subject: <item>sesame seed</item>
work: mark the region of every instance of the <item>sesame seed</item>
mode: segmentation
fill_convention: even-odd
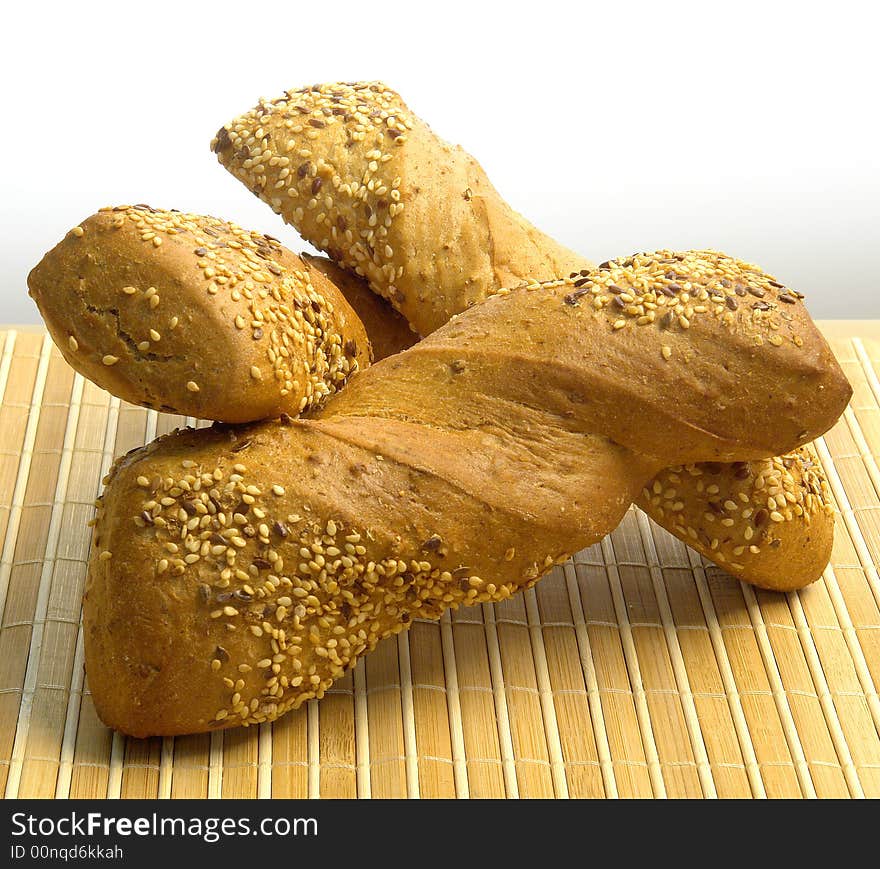
[[[68,339],[68,345],[71,351],[76,352],[79,347],[78,343],[76,339],[73,335],[70,335]]]
[[[119,361],[118,357],[110,354],[106,354],[102,359],[103,364],[107,366],[111,366]]]
[[[251,377],[256,380],[262,380],[263,375],[261,369],[257,366],[252,366],[250,370]]]
[[[84,229],[80,226],[76,226],[71,230],[72,234],[76,237],[82,237],[84,233]]]
[[[200,388],[196,382],[192,381],[188,381],[186,385],[187,390],[194,393],[199,392]]]

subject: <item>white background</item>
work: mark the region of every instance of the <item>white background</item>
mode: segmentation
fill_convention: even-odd
[[[119,3],[7,4],[0,47],[3,110],[0,143],[0,322],[37,322],[37,312],[26,295],[26,271],[72,226],[102,205],[140,202],[221,216],[273,234],[298,251],[304,243],[216,162],[207,145],[217,128],[265,96],[317,81],[379,78],[389,83],[443,137],[461,144],[478,157],[503,195],[539,227],[595,260],[658,247],[715,247],[760,264],[803,293],[816,317],[880,317],[880,74],[877,29],[867,2],[799,3],[603,3],[357,2]]]

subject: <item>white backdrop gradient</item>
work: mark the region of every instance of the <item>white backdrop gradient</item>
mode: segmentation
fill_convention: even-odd
[[[26,272],[68,229],[102,205],[139,202],[220,216],[275,235],[297,251],[306,245],[218,164],[207,146],[218,127],[265,96],[319,81],[379,78],[389,83],[441,135],[477,155],[501,193],[540,228],[597,261],[640,249],[714,247],[757,263],[803,293],[814,317],[880,317],[880,58],[874,4],[859,2],[609,3],[351,2],[157,3],[14,4],[6,8],[0,49],[4,115],[0,149],[0,322],[38,322],[38,313],[26,294]]]

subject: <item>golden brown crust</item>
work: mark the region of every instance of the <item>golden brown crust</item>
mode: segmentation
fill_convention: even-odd
[[[821,465],[808,446],[777,458],[730,464],[702,463],[666,468],[646,486],[636,503],[657,522],[740,579],[768,589],[787,592],[817,581],[830,560],[833,539],[834,513]]]
[[[305,253],[300,256],[308,267],[319,272],[331,281],[344,296],[363,324],[372,346],[374,362],[407,349],[419,340],[419,336],[412,330],[404,317],[391,307],[387,301],[372,291],[363,280],[346,271],[327,258],[314,256]]]
[[[774,414],[777,393],[733,385],[721,399],[717,384],[744,351],[741,328],[708,310],[693,317],[668,361],[660,354],[669,334],[650,323],[614,329],[618,315],[607,305],[581,302],[615,296],[601,289],[572,299],[573,281],[558,281],[497,295],[460,316],[418,344],[363,371],[309,419],[177,433],[128,455],[112,471],[98,514],[84,607],[86,665],[95,706],[105,723],[134,735],[181,733],[269,720],[323,692],[358,656],[417,617],[437,618],[448,606],[502,599],[535,581],[555,563],[610,532],[647,481],[659,471],[668,452],[667,438],[688,461],[704,461],[737,444],[748,453],[756,442],[745,422]],[[794,448],[793,429],[818,430],[841,408],[836,367],[813,374],[829,406],[807,401],[791,409],[791,422],[766,436],[774,452]],[[804,366],[768,342],[748,352],[756,371],[770,370],[782,392],[800,383]],[[653,270],[657,257],[609,268],[617,280],[645,280],[640,298],[644,304],[662,283]],[[686,375],[685,332],[696,348],[711,345],[717,365],[700,381]],[[690,253],[677,261],[684,267],[699,261],[708,281],[710,261],[731,270],[742,266]],[[715,416],[726,424],[721,435],[707,424]],[[662,397],[675,394],[674,410]]]
[[[524,286],[507,292],[521,300],[517,305],[500,304],[503,292],[453,319],[440,333],[421,342],[408,353],[429,353],[444,342],[455,348],[464,366],[493,372],[493,387],[523,403],[553,401],[559,413],[602,421],[595,428],[633,451],[649,454],[667,464],[699,460],[682,457],[699,455],[719,461],[737,461],[777,454],[815,438],[832,426],[850,398],[852,389],[800,300],[754,266],[712,251],[657,251],[607,263],[585,276]],[[428,371],[400,365],[400,388],[433,397],[420,413],[428,423],[435,407],[469,401],[467,379],[427,388]],[[370,400],[371,413],[382,413],[389,376],[359,386],[358,405]],[[748,416],[741,408],[751,404],[768,408],[768,415]],[[337,413],[353,397],[344,391],[333,399]],[[741,302],[743,298],[761,302],[760,308]],[[769,422],[756,427],[755,419]]]
[[[479,298],[523,278],[560,277],[589,270],[591,263],[567,251],[523,221],[499,197],[474,159],[459,149],[451,148],[409,111],[397,94],[378,82],[350,85],[323,85],[289,92],[278,100],[261,104],[221,130],[212,145],[222,163],[286,219],[346,266],[368,276],[374,289],[390,298],[424,333]],[[781,547],[774,552],[779,563],[804,564],[804,569],[792,572],[787,582],[808,581],[825,557],[832,519],[824,514],[822,520],[796,515],[774,539]],[[723,299],[732,312],[747,308],[750,317],[770,320],[776,328],[759,336],[762,340],[779,341],[783,353],[791,349],[786,336],[786,302],[769,301],[764,312],[765,296],[748,293]],[[824,366],[829,350],[820,336],[810,336],[806,364]],[[735,557],[724,562],[727,569],[746,580],[755,575],[765,583],[769,554],[758,559],[763,566],[738,571]],[[709,500],[692,490],[685,511],[696,522],[710,510]],[[689,323],[694,305],[675,305],[672,327]],[[363,234],[380,241],[365,258]],[[376,202],[389,200],[392,191],[395,205],[380,213]],[[674,523],[667,523],[668,529],[692,543],[691,538]],[[780,403],[802,398],[808,390],[800,388],[794,396],[780,396]],[[734,470],[725,468],[718,481],[722,488]],[[389,239],[390,258],[384,261],[384,239]],[[674,353],[675,343],[670,340],[663,352]],[[819,534],[819,525],[828,526],[828,534]],[[736,376],[750,376],[741,368]],[[670,318],[670,306],[661,313]]]
[[[536,229],[501,198],[476,160],[460,148],[444,142],[404,104],[399,95],[380,82],[326,84],[287,92],[277,99],[265,101],[221,129],[211,144],[221,163],[318,248],[346,268],[366,278],[373,290],[391,301],[419,334],[426,335],[445,324],[451,317],[501,288],[528,279],[546,281],[590,264]]]
[[[200,430],[171,435],[136,453],[113,475],[101,507],[87,583],[84,614],[86,663],[91,693],[101,719],[110,726],[136,736],[185,733],[270,719],[322,692],[361,654],[383,637],[407,627],[412,617],[437,618],[448,606],[502,599],[533,581],[582,543],[593,542],[613,528],[653,467],[600,437],[546,431],[538,464],[528,437],[472,430],[438,429],[399,421],[333,418],[259,424],[239,431]]]
[[[357,369],[369,364],[369,349],[364,329],[349,305],[331,282],[273,239],[214,218],[153,209],[147,206],[123,206],[98,212],[73,229],[31,272],[27,283],[57,345],[70,364],[100,386],[130,402],[194,417],[239,422],[296,413],[319,404]]]

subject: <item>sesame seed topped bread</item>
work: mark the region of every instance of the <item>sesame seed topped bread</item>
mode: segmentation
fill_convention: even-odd
[[[701,463],[666,468],[647,485],[635,503],[657,521],[673,531],[695,549],[747,582],[775,591],[791,591],[817,580],[830,558],[833,539],[834,514],[827,485],[819,463],[807,446],[779,457],[731,464]]]
[[[592,263],[570,252],[528,224],[502,201],[473,157],[441,140],[405,106],[395,91],[380,83],[358,83],[349,85],[329,84],[290,91],[277,100],[266,101],[220,130],[211,144],[221,163],[300,231],[344,266],[367,276],[373,289],[391,299],[423,335],[484,296],[520,280],[571,276],[578,298]],[[735,492],[725,490],[728,481],[742,480],[742,462],[718,472],[716,496],[694,488],[676,511],[645,507],[656,521],[746,581],[803,585],[818,578],[828,561],[833,530],[833,512],[788,512],[785,527],[774,529],[773,555],[755,543],[734,542],[725,558],[725,539],[704,529],[713,504],[744,496],[737,483]],[[736,287],[733,294],[695,299],[670,262],[662,308],[646,301],[635,307],[625,291],[611,300],[619,309],[618,328],[646,324],[659,315],[667,327],[685,330],[701,306],[724,304],[729,322],[741,308],[770,326],[761,339],[782,347],[790,307],[799,296],[789,291],[767,297],[769,289],[785,289],[769,275],[767,286]],[[789,575],[768,577],[767,570],[790,564]],[[822,483],[824,472],[817,464],[810,478]],[[670,489],[662,474],[650,488]],[[382,331],[374,316],[367,324],[368,332]],[[747,471],[749,478],[760,479],[761,465]],[[823,340],[811,332],[812,341],[826,353]],[[663,355],[673,353],[672,343],[661,346]],[[330,277],[340,286],[338,271]]]
[[[499,289],[529,279],[551,279],[585,266],[586,261],[536,229],[501,198],[476,160],[459,147],[446,143],[409,110],[399,95],[379,81],[349,84],[326,84],[289,91],[275,100],[261,100],[256,107],[220,129],[211,144],[221,163],[314,245],[344,267],[366,278],[373,290],[391,301],[418,333],[425,336],[446,323],[454,315]]]
[[[74,228],[30,273],[27,284],[56,343],[69,364],[103,388],[132,403],[200,418],[241,422],[299,413],[322,402],[360,368],[369,364],[369,345],[362,324],[333,283],[273,239],[218,219],[137,205],[103,209]]]
[[[728,463],[718,461],[665,468],[649,483],[635,503],[665,528],[741,580],[769,589],[784,591],[799,588],[818,580],[830,559],[835,523],[823,467],[806,447],[782,456]],[[813,327],[803,329],[801,295],[745,262],[733,265],[714,252],[698,252],[697,261],[683,266],[675,255],[664,254],[654,262],[658,306],[638,295],[614,271],[616,263],[603,263],[597,274],[579,272],[569,276],[576,288],[568,299],[618,311],[612,328],[621,330],[658,321],[667,333],[690,329],[693,318],[711,313],[728,327],[749,336],[754,345],[776,347],[795,360],[803,353],[802,363],[823,365],[833,357],[827,343]],[[697,351],[691,346],[676,350],[671,337],[660,346],[662,358],[669,362],[678,351],[692,359]],[[796,401],[811,388],[805,384],[793,392],[779,391],[779,408]],[[694,287],[693,273],[704,277],[707,268],[715,270],[715,281]],[[851,390],[845,380],[837,385],[840,400],[848,401]],[[739,374],[753,384],[755,373],[744,368]],[[692,376],[702,376],[696,366],[688,366]],[[767,387],[775,389],[771,373]],[[819,401],[826,386],[819,385]]]
[[[114,465],[98,508],[84,604],[85,661],[94,704],[104,723],[132,735],[177,734],[268,721],[324,691],[380,639],[461,604],[501,600],[536,581],[556,563],[611,531],[648,481],[666,465],[744,459],[788,452],[831,426],[849,399],[849,388],[834,358],[822,349],[800,301],[778,303],[780,293],[759,270],[714,252],[664,253],[634,256],[579,277],[522,286],[472,307],[413,347],[354,375],[347,387],[306,418],[174,433],[129,454]],[[688,325],[664,322],[670,266],[696,307]],[[727,305],[739,288],[761,291],[768,305],[785,305],[790,317],[773,329],[766,310]],[[656,315],[639,327],[639,307]],[[774,419],[773,426],[754,426],[755,419]],[[625,311],[613,300],[628,295]],[[767,475],[760,488],[776,487]]]

